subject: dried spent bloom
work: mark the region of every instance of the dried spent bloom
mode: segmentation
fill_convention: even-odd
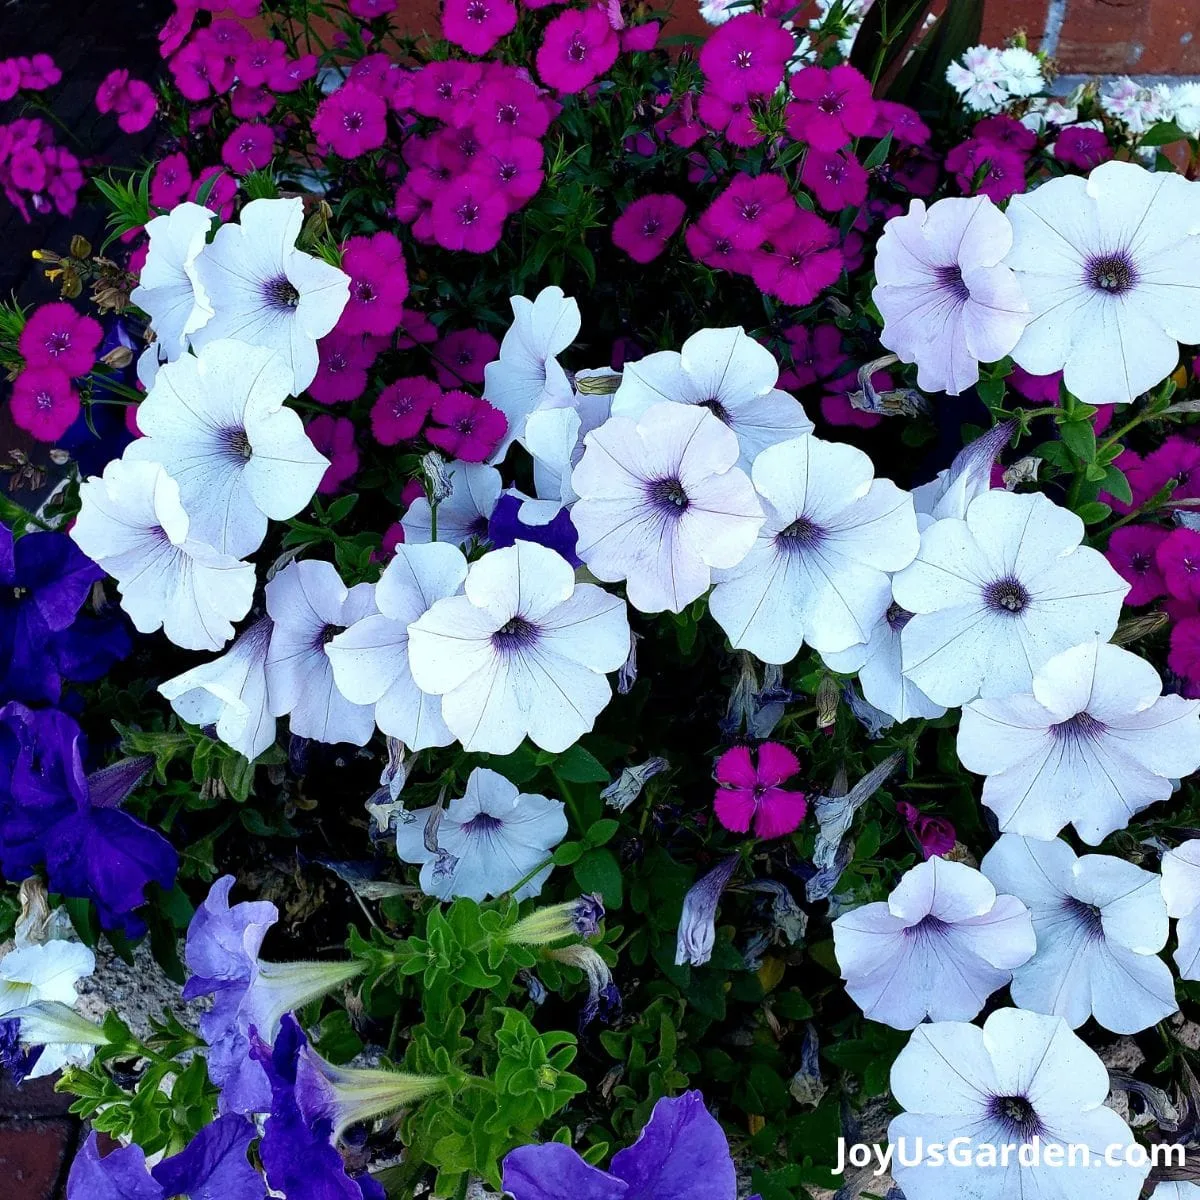
[[[738,855],[731,855],[695,882],[685,895],[677,934],[676,965],[691,964],[699,967],[710,960],[715,941],[715,918],[721,895],[728,884],[740,861]]]

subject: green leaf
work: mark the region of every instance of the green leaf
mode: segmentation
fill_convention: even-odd
[[[592,847],[599,847],[609,842],[619,829],[619,822],[609,818],[603,818],[593,823],[587,831],[586,840]]]
[[[1075,511],[1080,518],[1087,525],[1099,524],[1104,521],[1111,515],[1112,509],[1108,504],[1096,501],[1081,504]]]
[[[555,850],[551,858],[554,864],[560,866],[569,866],[579,861],[585,850],[583,843],[575,841],[561,843]]]
[[[600,892],[608,908],[620,908],[623,899],[622,872],[617,859],[610,850],[603,848],[590,851],[575,864],[574,875],[576,882],[583,892]]]
[[[1167,145],[1187,139],[1188,134],[1176,124],[1170,121],[1164,121],[1153,125],[1141,138],[1141,145],[1153,147]]]
[[[889,131],[877,144],[872,150],[863,163],[865,169],[871,170],[881,165],[887,158],[893,144],[893,134]]]
[[[1069,421],[1060,426],[1060,435],[1062,440],[1075,455],[1085,463],[1094,462],[1096,455],[1096,441],[1094,429],[1089,420]]]
[[[1106,471],[1102,490],[1110,494],[1123,504],[1130,505],[1133,499],[1130,485],[1124,473],[1115,466],[1109,466]]]
[[[553,760],[552,771],[559,778],[567,782],[584,783],[607,783],[609,776],[607,769],[588,751],[582,745],[576,744]]]

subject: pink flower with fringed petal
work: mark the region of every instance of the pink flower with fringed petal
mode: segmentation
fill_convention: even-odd
[[[785,789],[781,786],[799,772],[800,764],[795,755],[780,743],[766,742],[758,747],[756,758],[747,746],[735,746],[728,750],[717,760],[715,775],[718,785],[714,805],[717,818],[727,830],[742,833],[747,832],[753,823],[755,836],[771,839],[789,834],[799,827],[806,813],[805,793]]]

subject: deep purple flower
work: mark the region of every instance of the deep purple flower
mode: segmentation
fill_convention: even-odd
[[[573,1148],[556,1142],[520,1147],[507,1155],[503,1163],[503,1189],[517,1200],[737,1200],[736,1172],[724,1132],[718,1122],[708,1113],[700,1092],[692,1091],[678,1097],[659,1100],[636,1143],[614,1155],[607,1172],[587,1164]]]
[[[582,561],[577,554],[578,534],[572,523],[569,510],[564,507],[549,523],[537,525],[528,524],[520,519],[520,512],[523,501],[519,496],[507,493],[500,497],[488,522],[488,537],[494,548],[512,547],[518,539],[537,543],[555,550],[574,567],[579,567]]]
[[[21,1023],[19,1019],[2,1019],[0,1023],[0,1068],[5,1071],[12,1083],[18,1085],[22,1083],[32,1069],[41,1054],[42,1046],[26,1048],[21,1045],[20,1038]]]
[[[132,935],[144,927],[132,912],[144,902],[144,892],[150,881],[171,889],[179,862],[169,842],[118,807],[148,770],[149,759],[132,759],[85,776],[83,767],[86,745],[82,732],[71,718],[54,710],[33,711],[14,701],[0,709],[0,868],[8,878],[22,878],[44,860],[52,890],[93,901],[105,928],[119,927]]]
[[[101,1159],[99,1152],[97,1135],[94,1131],[81,1148],[72,1164],[67,1183],[67,1200],[163,1200],[163,1187],[152,1178],[147,1169],[144,1152],[136,1143],[116,1149]]]

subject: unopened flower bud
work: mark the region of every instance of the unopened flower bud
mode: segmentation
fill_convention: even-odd
[[[72,236],[69,247],[71,257],[82,260],[90,258],[92,253],[92,246],[89,240],[81,235],[77,234]]]
[[[445,459],[435,451],[429,451],[421,458],[421,467],[426,479],[426,489],[430,505],[436,505],[449,497],[452,491],[452,484]]]
[[[118,345],[101,357],[100,362],[109,367],[118,370],[123,369],[129,365],[133,359],[132,351],[126,346]]]
[[[523,945],[542,945],[572,937],[593,937],[605,915],[603,900],[598,894],[584,894],[575,900],[560,904],[537,909],[516,923],[503,937],[507,942]]]
[[[818,729],[826,729],[835,725],[840,697],[840,689],[836,679],[831,675],[825,675],[819,684],[816,695],[817,725]]]

